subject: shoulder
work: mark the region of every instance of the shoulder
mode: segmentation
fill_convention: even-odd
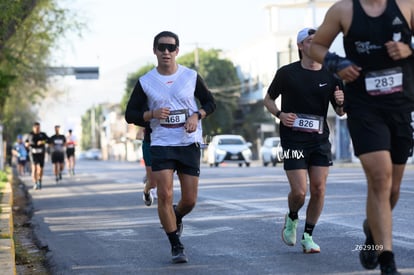
[[[291,63],[283,66],[278,69],[277,73],[283,73],[281,74],[288,72],[297,71],[300,67],[300,61],[296,61],[296,62]]]
[[[178,68],[177,72],[180,73],[184,73],[189,74],[195,76],[199,75],[198,74],[196,70],[195,72],[195,70],[185,66],[178,64]]]
[[[401,12],[403,14],[407,21],[410,26],[411,30],[414,30],[414,0],[395,0],[395,1]]]
[[[155,75],[158,74],[158,73],[155,67],[140,77],[139,78],[137,82],[137,85],[141,84],[140,83],[140,81],[147,79],[150,77]]]
[[[353,7],[353,0],[342,0],[335,2],[329,9],[330,13],[331,12],[337,13],[347,11],[351,11]]]

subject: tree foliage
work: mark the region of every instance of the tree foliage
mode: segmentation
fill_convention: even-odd
[[[14,0],[12,1],[1,1],[0,6],[0,122],[4,123],[6,135],[12,136],[16,134],[12,124],[13,120],[32,120],[36,117],[32,107],[46,95],[48,80],[47,71],[52,51],[67,32],[74,30],[79,31],[82,26],[69,11],[58,6],[58,0]],[[16,114],[21,117],[15,119]],[[24,112],[19,112],[24,108]]]
[[[213,93],[216,100],[217,108],[215,112],[207,119],[203,121],[203,131],[205,135],[212,135],[222,133],[228,133],[232,131],[234,120],[234,113],[237,108],[237,104],[240,93],[240,80],[238,79],[236,70],[232,62],[226,59],[220,58],[220,50],[214,49],[206,51],[197,47],[195,52],[184,55],[176,61],[181,64],[197,70]]]

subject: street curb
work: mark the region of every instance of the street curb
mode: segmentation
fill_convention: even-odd
[[[16,275],[15,252],[14,237],[13,239],[14,231],[14,225],[12,209],[13,203],[13,191],[11,185],[13,178],[14,177],[10,176],[2,193],[3,193],[0,203],[0,207],[2,210],[0,217],[0,269],[4,275]]]

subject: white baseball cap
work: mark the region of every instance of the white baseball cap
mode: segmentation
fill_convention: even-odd
[[[304,28],[298,32],[297,38],[297,42],[298,44],[302,42],[308,37],[316,32],[316,29],[314,28]]]

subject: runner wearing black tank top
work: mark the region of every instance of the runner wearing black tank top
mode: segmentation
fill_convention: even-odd
[[[364,231],[366,235],[366,250],[360,250],[360,263],[367,269],[375,269],[379,262],[382,274],[400,274],[397,270],[392,249],[392,211],[398,200],[401,182],[408,157],[412,155],[413,143],[412,113],[414,109],[414,60],[411,42],[413,34],[414,20],[414,3],[410,0],[341,0],[333,5],[328,11],[322,24],[316,33],[311,48],[311,56],[324,64],[346,82],[345,89],[345,110],[348,116],[348,125],[354,148],[354,154],[360,158],[367,179],[368,187],[366,210],[366,219],[363,224]],[[343,42],[346,54],[346,58],[327,51],[340,31],[344,36]]]

